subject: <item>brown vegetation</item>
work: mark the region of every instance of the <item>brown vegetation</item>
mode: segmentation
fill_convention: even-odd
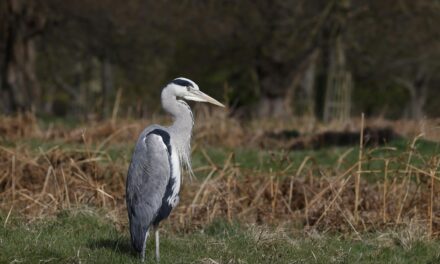
[[[435,155],[415,166],[412,160],[419,155],[413,146],[420,137],[415,137],[412,146],[404,153],[396,152],[395,157],[383,158],[383,168],[376,170],[366,168],[369,161],[367,153],[375,150],[364,149],[356,163],[343,166],[345,153],[332,168],[325,168],[316,163],[312,157],[306,156],[300,166],[292,172],[292,164],[287,164],[285,169],[269,172],[245,169],[235,162],[235,155],[232,151],[223,164],[214,164],[207,153],[204,153],[208,165],[194,169],[207,175],[203,180],[184,181],[180,204],[171,216],[172,220],[165,223],[172,229],[183,231],[201,227],[219,218],[247,223],[283,225],[287,227],[301,227],[357,233],[406,226],[418,223],[429,236],[440,236],[440,185],[437,173],[440,162],[440,155]],[[80,208],[86,206],[104,208],[123,229],[127,224],[124,195],[128,159],[112,160],[106,150],[106,144],[113,142],[132,144],[146,122],[125,121],[96,123],[85,128],[70,129],[49,126],[46,130],[40,128],[36,119],[30,114],[14,118],[2,117],[0,121],[1,140],[5,142],[28,138],[50,139],[62,142],[79,142],[85,146],[78,149],[67,149],[57,145],[47,150],[33,149],[24,144],[0,145],[0,208],[7,217],[11,214],[25,215],[30,220],[55,214],[64,209]],[[196,130],[195,149],[199,148],[201,142],[232,147],[251,145],[257,148],[265,140],[263,128],[257,129],[255,124],[244,125],[215,113],[218,122],[199,122]],[[383,179],[373,182],[365,181],[365,175],[382,175]],[[202,119],[208,114],[200,113]]]

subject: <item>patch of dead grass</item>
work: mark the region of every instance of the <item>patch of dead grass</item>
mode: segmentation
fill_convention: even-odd
[[[234,153],[230,153],[224,164],[211,164],[202,168],[209,176],[204,180],[185,181],[182,190],[180,204],[173,212],[167,224],[171,230],[186,231],[204,227],[219,218],[257,225],[275,225],[302,228],[306,230],[334,231],[357,234],[364,232],[382,230],[402,230],[403,226],[408,227],[405,232],[397,233],[393,238],[405,246],[418,237],[437,237],[440,233],[440,205],[437,201],[440,193],[438,170],[440,156],[434,155],[420,165],[412,165],[411,158],[414,153],[411,147],[406,153],[398,153],[390,162],[401,163],[402,170],[392,170],[386,165],[378,171],[369,171],[360,165],[370,162],[360,153],[358,161],[344,171],[337,164],[323,176],[315,174],[320,171],[319,165],[305,160],[293,175],[286,170],[270,173],[240,168],[234,161]],[[67,150],[57,147],[37,152],[24,146],[0,147],[0,207],[3,212],[24,215],[30,218],[41,217],[55,214],[61,210],[90,206],[106,208],[110,218],[124,229],[127,224],[124,193],[128,160],[112,161],[104,151],[106,144],[113,142],[134,142],[138,134],[148,122],[140,121],[120,121],[116,127],[114,121],[106,121],[83,128],[57,130],[53,128],[43,131],[38,127],[35,117],[22,115],[15,118],[1,117],[0,130],[8,141],[24,137],[56,139],[84,144],[84,150]],[[199,116],[206,122],[197,121],[195,146],[201,142],[231,147],[250,145],[259,146],[267,124],[259,127],[254,123],[247,127],[238,121],[219,113],[204,113]],[[364,175],[378,173],[387,175],[386,179],[372,183],[364,180]],[[266,239],[271,237],[263,231],[261,235]],[[419,229],[413,229],[415,222]],[[274,127],[284,127],[279,124]]]

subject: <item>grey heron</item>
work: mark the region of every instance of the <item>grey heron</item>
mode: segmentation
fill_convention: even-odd
[[[180,77],[175,79],[163,88],[161,95],[161,101],[163,109],[174,117],[174,123],[168,127],[157,125],[148,126],[141,133],[134,148],[126,182],[126,201],[130,227],[131,243],[135,250],[140,253],[144,262],[146,243],[151,226],[155,229],[156,260],[159,261],[159,232],[157,227],[161,221],[168,217],[172,209],[178,204],[181,181],[181,165],[185,165],[187,169],[191,171],[190,149],[190,142],[194,121],[190,107],[184,100],[203,102],[208,102],[218,106],[225,107],[220,102],[200,91],[196,83],[188,79]]]

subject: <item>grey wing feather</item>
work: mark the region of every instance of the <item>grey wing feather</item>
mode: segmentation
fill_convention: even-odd
[[[136,145],[132,158],[128,173],[126,187],[126,196],[127,206],[130,224],[130,229],[132,244],[137,251],[141,252],[144,246],[146,234],[162,203],[162,199],[170,176],[170,163],[166,146],[160,136],[155,134],[146,135],[142,133]]]

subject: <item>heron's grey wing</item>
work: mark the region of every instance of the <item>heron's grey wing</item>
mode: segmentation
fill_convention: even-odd
[[[162,201],[170,175],[170,155],[169,134],[165,131],[161,129],[160,133],[150,133],[146,135],[141,135],[138,141],[133,154],[127,177],[126,192],[126,197],[132,243],[135,249],[140,252],[142,251],[145,241],[146,232],[160,209]]]

